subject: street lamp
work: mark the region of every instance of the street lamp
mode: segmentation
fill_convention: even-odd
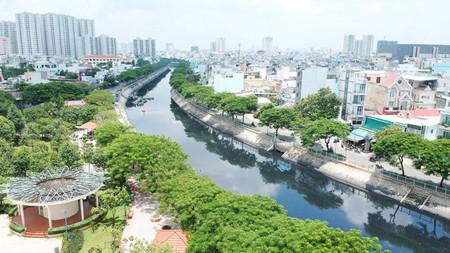
[[[66,240],[67,242],[68,238],[68,222],[66,210],[62,210],[64,214],[65,225],[66,231],[65,229]]]

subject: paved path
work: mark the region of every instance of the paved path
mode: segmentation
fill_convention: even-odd
[[[9,226],[9,217],[6,215],[0,215],[0,252],[15,253],[24,253],[22,252],[31,253],[54,253],[54,248],[58,247],[60,248],[62,244],[62,238],[49,238],[45,239],[41,238],[26,238],[15,235],[10,233]]]
[[[168,223],[168,217],[163,216],[161,221],[157,222],[151,222],[150,219],[157,212],[158,208],[158,204],[152,195],[147,193],[139,196],[135,196],[135,200],[132,209],[134,213],[132,219],[128,219],[127,224],[125,227],[123,234],[122,239],[128,238],[132,236],[137,239],[141,239],[151,243],[155,237],[157,230],[161,230],[162,226]],[[124,252],[127,252],[128,243],[123,245]]]

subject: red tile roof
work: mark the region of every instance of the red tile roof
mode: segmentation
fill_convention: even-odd
[[[87,122],[83,124],[82,125],[77,127],[79,129],[86,129],[95,130],[97,127],[96,123],[92,122]]]
[[[440,116],[440,112],[436,109],[417,109],[415,110],[411,110],[410,113],[411,113],[413,117],[436,117]]]
[[[121,58],[115,55],[85,55],[87,56],[82,56],[81,59],[89,59],[93,58],[98,59],[119,59]]]
[[[382,78],[381,83],[380,81],[380,85],[382,85],[386,87],[390,87],[399,76],[400,78],[400,75],[396,73],[392,73],[394,74],[391,74],[387,77],[386,78]]]
[[[188,244],[188,240],[186,231],[182,230],[159,230],[156,234],[155,238],[152,243],[159,244],[167,244],[171,246],[175,252],[180,253],[185,253]]]
[[[84,106],[86,104],[84,100],[71,100],[69,101],[64,101],[64,105],[69,106]]]

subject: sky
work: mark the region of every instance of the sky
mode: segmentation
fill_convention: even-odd
[[[14,21],[16,13],[24,12],[65,14],[81,18],[95,20],[96,34],[107,34],[116,38],[118,43],[128,42],[137,37],[146,38],[151,37],[155,39],[158,51],[164,49],[167,42],[173,43],[176,48],[186,50],[193,46],[198,46],[202,49],[209,49],[211,41],[218,37],[226,37],[226,49],[236,49],[240,43],[242,50],[261,48],[262,38],[268,36],[273,37],[273,44],[280,49],[331,48],[335,50],[342,50],[344,33],[359,35],[373,34],[376,40],[396,40],[402,43],[450,44],[450,14],[450,1],[446,0],[75,0],[0,0],[0,20]]]

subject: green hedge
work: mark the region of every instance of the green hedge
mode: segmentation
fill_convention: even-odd
[[[11,223],[9,226],[11,230],[12,230],[20,234],[24,232],[25,231],[25,227],[23,227],[23,226],[16,223]]]
[[[64,237],[63,242],[63,252],[66,253],[78,253],[82,249],[84,241],[84,235],[81,231],[77,229],[69,233],[69,238],[67,241]]]
[[[6,214],[7,213],[9,217],[10,217],[14,216],[17,211],[17,206],[11,206],[13,207],[7,208]]]
[[[71,224],[68,226],[68,230],[71,231],[85,227],[102,219],[103,219],[107,212],[106,210],[101,210],[94,214],[90,217],[82,221],[75,223]],[[61,226],[61,227],[50,228],[48,229],[48,233],[49,235],[60,234],[64,233],[66,231],[66,227],[65,226]]]

